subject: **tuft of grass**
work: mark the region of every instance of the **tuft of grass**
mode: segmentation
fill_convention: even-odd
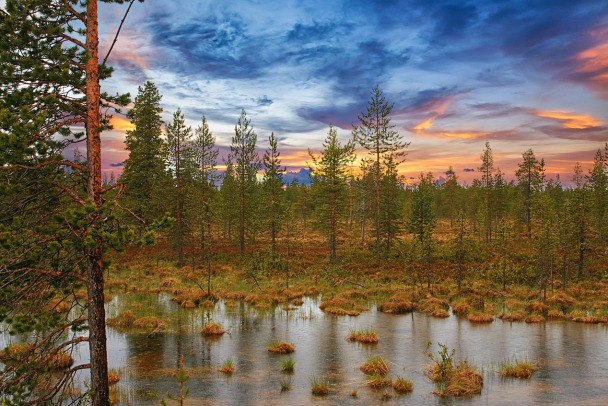
[[[475,368],[469,365],[466,361],[462,361],[456,365],[455,360],[455,349],[450,351],[446,345],[438,343],[440,349],[436,355],[428,351],[432,344],[428,341],[425,353],[434,363],[429,366],[425,371],[429,379],[436,383],[438,389],[434,393],[440,396],[446,396],[463,397],[481,393],[483,382],[483,377]]]
[[[357,341],[362,343],[373,344],[378,343],[379,339],[377,334],[375,330],[368,328],[369,329],[355,330],[351,329],[347,337],[348,340],[353,341]]]
[[[218,370],[218,372],[224,373],[231,374],[235,371],[234,363],[233,363],[232,359],[228,359],[224,361],[224,362]]]
[[[381,398],[383,401],[387,401],[389,400],[393,397],[392,393],[391,393],[387,391],[383,391],[382,396],[381,394]]]
[[[524,321],[527,323],[538,323],[543,322],[545,321],[545,317],[541,315],[537,314],[532,314],[525,317]]]
[[[392,385],[395,391],[399,393],[407,393],[412,391],[413,389],[413,383],[410,381],[401,377],[402,376],[397,376],[393,382],[392,381]]]
[[[283,354],[287,354],[292,353],[295,351],[295,347],[291,344],[284,342],[272,342],[268,347],[268,351],[274,353]]]
[[[379,388],[392,386],[392,381],[391,379],[380,374],[375,373],[377,374],[372,374],[368,380],[366,381],[366,385],[370,386],[374,388]]]
[[[360,366],[360,370],[364,373],[368,375],[385,375],[389,372],[390,368],[386,362],[382,357],[378,357],[370,356],[364,364]]]
[[[109,370],[111,371],[108,371],[108,382],[109,386],[110,386],[114,385],[120,381],[120,378],[117,372],[113,370]]]
[[[281,370],[284,372],[293,373],[295,364],[295,362],[291,357],[287,359],[281,361]]]
[[[132,327],[134,322],[136,318],[135,314],[130,310],[126,310],[118,315],[117,317],[108,319],[106,323],[108,326],[116,328],[127,328]]]
[[[281,379],[280,381],[281,391],[287,391],[291,389],[291,380],[287,379]]]
[[[513,361],[509,361],[509,360],[501,362],[499,369],[499,373],[501,377],[510,377],[524,379],[529,379],[533,373],[537,368],[530,360],[525,360],[521,361],[514,359]]]
[[[491,314],[487,313],[481,313],[478,312],[474,313],[470,313],[467,318],[470,322],[477,323],[486,323],[493,322],[495,317]]]
[[[225,331],[220,324],[217,323],[212,321],[208,321],[203,327],[200,332],[202,334],[205,336],[224,335]]]
[[[329,382],[325,380],[323,380],[313,376],[311,379],[311,390],[313,395],[317,395],[318,396],[323,395],[327,395],[329,392]]]

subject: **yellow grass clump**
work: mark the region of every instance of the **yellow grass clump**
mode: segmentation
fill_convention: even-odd
[[[388,365],[385,360],[381,357],[375,357],[371,356],[373,357],[368,357],[367,361],[362,365],[360,366],[360,370],[367,375],[386,375],[390,369]]]
[[[521,361],[515,360],[513,362],[507,361],[500,364],[499,373],[501,377],[511,377],[523,379],[529,379],[533,373],[537,368],[531,361],[527,360]]]
[[[291,344],[284,342],[273,342],[275,343],[271,343],[268,347],[268,351],[274,353],[281,354],[285,354],[292,353],[295,351],[295,347]]]
[[[134,322],[136,318],[135,314],[130,310],[126,310],[118,315],[117,317],[108,319],[106,323],[108,326],[116,328],[127,328],[132,327]]]
[[[475,323],[489,323],[494,321],[494,317],[492,314],[484,313],[479,313],[475,312],[477,313],[470,313],[467,318],[470,322]]]
[[[371,329],[364,329],[362,330],[351,330],[347,337],[348,340],[362,342],[360,343],[374,344],[380,342],[376,332]]]
[[[396,392],[400,393],[404,393],[411,392],[413,389],[413,383],[410,381],[401,377],[402,376],[397,376],[393,382],[392,383],[393,388]]]
[[[405,292],[398,292],[390,298],[386,302],[382,303],[378,306],[378,309],[383,312],[391,314],[399,314],[411,312],[415,310],[415,306],[410,299],[409,301]]]
[[[226,332],[225,331],[220,324],[217,323],[212,321],[208,321],[202,328],[199,332],[205,336],[217,336],[222,335]]]

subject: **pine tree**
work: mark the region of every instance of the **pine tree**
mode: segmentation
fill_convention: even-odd
[[[211,243],[212,203],[213,196],[216,189],[216,182],[218,178],[215,172],[219,151],[215,146],[215,138],[210,130],[205,116],[203,116],[201,124],[195,129],[195,136],[193,144],[194,158],[198,171],[198,175],[200,186],[200,232],[201,262],[207,266],[207,293],[210,294],[211,288]]]
[[[111,200],[104,204],[103,194],[124,185],[119,184],[102,189],[100,132],[108,127],[109,117],[101,114],[101,105],[109,101],[123,106],[129,99],[125,97],[112,97],[100,91],[100,81],[109,77],[111,69],[99,64],[98,45],[98,12],[96,0],[84,2],[68,1],[8,0],[0,13],[0,142],[2,154],[0,168],[12,184],[26,181],[29,187],[46,187],[37,192],[41,202],[47,197],[67,199],[53,202],[52,210],[55,222],[44,216],[45,211],[29,212],[38,216],[40,227],[24,228],[24,223],[6,222],[1,227],[8,227],[11,235],[19,235],[2,254],[2,280],[0,284],[4,303],[12,303],[14,307],[1,313],[4,320],[9,313],[20,314],[31,322],[47,344],[57,342],[68,327],[77,327],[84,320],[67,316],[62,327],[38,318],[43,312],[43,301],[49,293],[66,283],[84,280],[88,295],[87,306],[88,338],[69,342],[65,345],[89,341],[92,405],[109,405],[105,325],[103,262],[104,245],[116,243],[115,223],[110,211],[116,204]],[[78,369],[84,369],[86,365],[72,367],[50,387],[52,392],[26,392],[35,387],[42,371],[40,365],[23,362],[20,368],[8,367],[3,371],[0,388],[14,402],[42,403],[51,399]],[[54,137],[58,134],[80,138],[85,134],[71,131],[79,124],[84,124],[86,136],[86,163],[82,164],[63,159]],[[66,237],[60,229],[68,230],[73,237],[69,248],[60,244]],[[21,300],[20,293],[36,300]],[[25,197],[17,193],[11,196],[18,199]],[[71,174],[62,173],[63,168],[69,168]]]
[[[413,194],[412,206],[410,212],[409,227],[410,231],[415,235],[421,256],[426,265],[427,282],[427,286],[430,290],[431,278],[431,267],[433,248],[432,236],[436,225],[436,217],[433,205],[433,195],[434,181],[432,173],[425,174],[421,173],[419,177],[419,183]]]
[[[481,186],[483,190],[484,211],[483,212],[483,223],[484,237],[486,242],[489,242],[491,238],[492,222],[493,217],[492,192],[494,189],[494,174],[495,170],[492,151],[489,142],[486,141],[485,146],[485,150],[481,156],[482,164],[478,169],[481,174]]]
[[[269,224],[271,235],[271,248],[272,256],[275,257],[276,245],[276,237],[283,213],[283,176],[285,169],[281,167],[280,153],[277,148],[277,140],[272,132],[269,138],[269,147],[266,151],[263,157],[264,174],[263,181],[266,205],[266,217]]]
[[[184,117],[180,109],[173,114],[173,121],[166,126],[166,139],[165,154],[168,166],[172,170],[174,178],[176,227],[175,232],[178,251],[178,267],[184,266],[184,240],[186,232],[184,221],[184,189],[187,179],[189,166],[192,162],[192,149],[190,144],[192,135],[191,127],[186,127]]]
[[[345,205],[348,190],[346,182],[348,178],[348,166],[354,161],[354,141],[350,140],[343,145],[338,141],[336,128],[330,126],[328,134],[323,143],[323,151],[318,159],[309,149],[309,154],[313,162],[313,188],[316,196],[316,209],[321,229],[328,235],[329,249],[329,257],[332,264],[337,264],[337,239],[342,211]]]
[[[527,235],[529,239],[532,234],[532,226],[531,209],[534,196],[541,190],[544,183],[544,159],[540,162],[536,159],[532,149],[530,149],[523,153],[523,162],[519,164],[519,169],[515,172],[518,179],[518,185],[522,191],[525,210],[525,219],[527,230]]]
[[[245,242],[246,220],[249,214],[253,215],[251,208],[254,198],[257,171],[262,167],[257,153],[255,150],[257,140],[257,136],[250,124],[250,120],[247,119],[245,110],[243,108],[241,114],[235,127],[235,135],[232,139],[230,158],[234,165],[234,172],[233,176],[239,192],[239,243],[241,256],[245,254]]]
[[[608,205],[608,156],[598,149],[594,157],[594,161],[593,166],[586,178],[592,195],[592,202],[594,226],[597,236],[600,242],[605,247],[608,243],[607,221],[606,208]],[[608,142],[605,148],[608,155]]]
[[[381,191],[381,180],[386,174],[387,168],[383,164],[387,157],[391,156],[391,162],[397,167],[405,155],[405,149],[409,144],[401,140],[401,136],[393,130],[394,126],[390,124],[390,115],[394,104],[389,104],[386,100],[378,86],[371,90],[371,99],[365,112],[358,116],[359,125],[353,127],[353,136],[360,145],[372,156],[370,168],[374,180],[375,196],[376,259],[380,262],[380,229],[382,200]]]
[[[448,214],[450,221],[450,227],[453,228],[454,226],[454,217],[456,209],[456,203],[458,190],[459,188],[457,176],[451,165],[446,173],[447,178],[443,185],[443,188],[447,196]]]

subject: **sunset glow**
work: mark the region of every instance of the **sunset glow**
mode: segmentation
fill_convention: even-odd
[[[370,90],[378,83],[388,101],[394,103],[392,125],[409,145],[407,158],[399,171],[407,178],[416,178],[420,172],[432,171],[438,179],[451,165],[461,180],[471,183],[486,141],[490,142],[495,155],[495,164],[512,180],[522,153],[531,147],[538,158],[545,158],[548,175],[570,179],[575,162],[581,161],[586,172],[596,150],[608,142],[608,5],[604,1],[550,2],[533,3],[522,0],[508,2],[475,0],[462,5],[446,1],[381,4],[361,1],[289,3],[289,7],[277,7],[267,3],[194,1],[172,2],[150,0],[134,4],[108,63],[115,69],[112,78],[103,84],[108,93],[130,92],[133,98],[146,80],[154,82],[162,95],[163,118],[167,122],[178,107],[183,111],[188,125],[196,127],[204,114],[220,148],[220,157],[226,156],[241,108],[245,109],[258,136],[258,151],[262,155],[271,131],[278,137],[284,166],[295,172],[309,163],[307,148],[319,154],[330,124],[337,128],[341,141],[350,139],[352,126],[368,104]],[[117,28],[120,6],[103,3],[100,7],[101,54],[106,54]],[[104,171],[118,173],[128,152],[111,149],[104,160]],[[131,127],[125,118],[114,118],[111,139],[118,143]]]

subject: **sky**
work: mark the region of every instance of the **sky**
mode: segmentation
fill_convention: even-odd
[[[399,172],[412,182],[422,172],[431,172],[439,179],[451,165],[461,182],[470,184],[476,176],[486,141],[490,141],[495,165],[511,180],[524,151],[532,148],[537,158],[544,158],[549,178],[559,173],[564,184],[569,182],[575,162],[581,162],[585,171],[592,165],[594,152],[608,141],[608,0],[518,0],[430,1],[288,0],[174,1],[148,0],[134,3],[108,61],[116,71],[101,87],[111,93],[130,91],[133,97],[146,81],[154,82],[162,95],[163,118],[169,122],[174,111],[180,107],[189,125],[196,128],[205,114],[222,154],[228,150],[241,109],[245,109],[257,134],[260,154],[267,146],[271,131],[278,137],[283,166],[294,172],[307,165],[309,148],[318,155],[330,124],[337,127],[342,142],[348,139],[359,114],[366,110],[372,88],[378,85],[393,106],[392,123],[410,146]],[[103,171],[119,173],[128,154],[124,149],[124,132],[130,128],[129,121],[117,115],[113,121],[115,129],[103,134]],[[100,55],[105,55],[127,6],[100,3]]]

